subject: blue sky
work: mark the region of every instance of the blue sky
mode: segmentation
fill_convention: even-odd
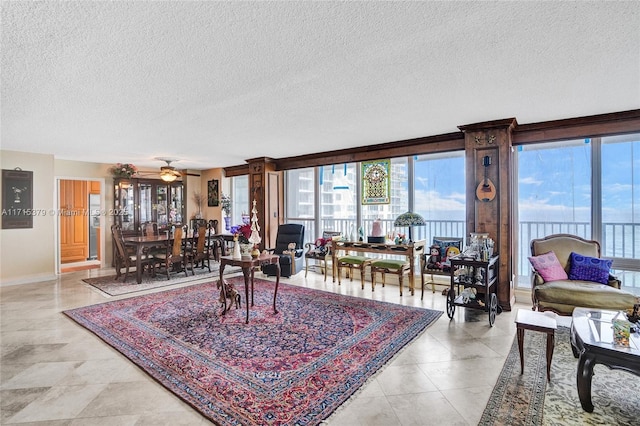
[[[533,145],[518,149],[519,167],[518,185],[519,195],[519,215],[521,221],[551,221],[570,222],[574,221],[589,222],[591,201],[591,140],[567,142],[551,149],[549,144]],[[603,222],[640,222],[640,140],[622,136],[620,142],[603,144],[602,156],[603,170],[602,180]],[[432,220],[444,220],[449,219],[464,220],[465,203],[464,156],[439,158],[436,169],[433,161],[418,161],[415,168],[416,210]]]

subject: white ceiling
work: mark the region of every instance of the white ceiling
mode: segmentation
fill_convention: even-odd
[[[278,158],[454,132],[459,125],[512,117],[526,123],[629,110],[640,108],[640,2],[174,2],[2,1],[1,149],[53,154],[56,158],[107,163],[130,162],[140,166],[161,167],[155,157],[179,158],[178,168],[202,169],[243,164],[246,159],[266,156]]]

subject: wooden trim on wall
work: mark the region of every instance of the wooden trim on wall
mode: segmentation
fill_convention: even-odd
[[[249,166],[250,165],[246,164],[244,165],[232,166],[223,168],[225,177],[234,177],[238,176],[247,175],[249,174]]]
[[[374,160],[381,158],[391,158],[428,153],[433,153],[464,150],[464,135],[461,131],[441,135],[411,139],[359,147],[284,158],[274,160],[276,164],[276,170],[286,170],[310,167]]]
[[[479,126],[483,128],[501,127],[510,122],[514,123],[512,139],[513,146],[533,143],[548,142],[588,137],[597,137],[610,135],[640,132],[640,109],[626,111],[520,125],[515,118],[510,118],[460,126],[459,130],[472,131]],[[336,164],[348,163],[404,156],[465,150],[464,132],[453,132],[445,134],[390,142],[365,146],[269,160],[275,164],[275,170],[279,171]],[[248,164],[223,168],[226,177],[246,175],[250,173]]]
[[[513,133],[513,146],[517,145],[575,139],[590,137],[599,137],[611,135],[640,132],[640,109],[628,111],[575,118],[519,125],[515,129]]]

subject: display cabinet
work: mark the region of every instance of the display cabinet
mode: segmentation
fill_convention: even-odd
[[[184,198],[184,188],[182,182],[167,183],[161,180],[149,179],[131,179],[115,178],[114,183],[114,213],[115,223],[120,225],[124,234],[141,234],[142,224],[149,222],[156,222],[160,231],[165,230],[176,224],[183,224],[185,211]]]

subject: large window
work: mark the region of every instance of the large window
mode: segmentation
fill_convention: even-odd
[[[250,202],[248,198],[249,196],[249,179],[248,175],[244,175],[231,178],[231,194],[230,194],[232,202],[231,225],[237,225],[242,223],[243,216],[248,217],[250,212],[249,210]]]
[[[393,225],[395,218],[409,209],[409,162],[407,157],[395,158],[391,160],[390,181],[390,192],[391,202],[388,204],[369,204],[361,206],[361,224],[365,238],[371,234],[372,225],[376,218],[380,220],[384,235],[390,235],[394,233],[406,233],[407,229],[395,229]],[[415,239],[419,239],[417,231],[414,235]]]
[[[533,239],[556,233],[568,233],[600,241],[602,248],[602,256],[614,259],[613,269],[640,271],[640,200],[640,142],[637,134],[616,137],[536,144],[518,147],[518,215],[519,219],[518,274],[518,286],[530,287],[529,274],[530,269],[527,258],[530,254],[529,243]],[[633,281],[624,284],[634,286]]]
[[[601,234],[601,241],[603,255],[614,259],[613,266],[625,286],[640,288],[640,254],[640,134],[601,138],[601,191],[602,195],[601,212],[602,219]],[[628,273],[632,271],[637,273]]]
[[[391,162],[391,202],[387,204],[361,205],[361,163],[340,164],[288,171],[286,175],[287,194],[286,207],[287,222],[305,224],[305,240],[312,241],[326,230],[339,231],[349,238],[366,238],[370,235],[373,221],[380,219],[384,234],[406,233],[407,229],[394,228],[395,217],[409,210],[422,214],[428,224],[424,227],[414,227],[412,231],[414,239],[426,239],[430,241],[435,236],[465,237],[465,179],[464,152],[453,153],[394,158]]]
[[[465,164],[464,152],[452,152],[448,153],[422,155],[416,157],[414,163],[414,211],[422,215],[427,222],[427,227],[414,229],[419,237],[432,241],[433,237],[466,237],[466,217]]]
[[[320,222],[318,232],[320,235],[324,230],[341,231],[343,235],[350,236],[356,233],[358,189],[358,171],[354,163],[342,164],[320,167],[318,177],[319,205],[319,216]]]

